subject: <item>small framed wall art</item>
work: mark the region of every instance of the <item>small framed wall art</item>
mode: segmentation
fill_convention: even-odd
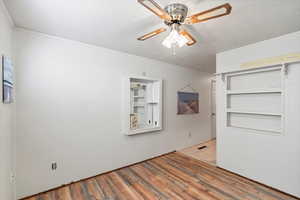
[[[178,103],[177,108],[178,106],[177,113],[178,115],[189,114],[195,114],[199,113],[199,93],[193,92],[178,92]]]
[[[13,101],[13,90],[14,86],[13,75],[13,67],[11,59],[5,56],[2,56],[2,81],[3,79],[2,88],[3,93],[2,95],[3,103],[8,104],[12,103]]]

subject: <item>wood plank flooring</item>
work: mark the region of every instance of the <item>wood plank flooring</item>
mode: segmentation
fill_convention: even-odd
[[[180,152],[188,156],[190,156],[198,160],[206,162],[211,164],[216,165],[216,140],[215,139],[190,147],[184,149],[179,151]],[[199,150],[198,148],[204,146],[206,146],[206,148]]]
[[[177,152],[150,160],[128,167],[124,168],[76,183],[42,194],[26,199],[27,200],[157,200],[236,200],[296,200],[296,199],[266,187],[233,174],[201,161],[196,160],[181,153]]]

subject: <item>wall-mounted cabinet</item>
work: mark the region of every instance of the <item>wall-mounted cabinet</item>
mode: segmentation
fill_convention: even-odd
[[[131,135],[148,132],[158,131],[162,129],[162,80],[144,77],[129,77],[124,79],[123,87],[124,85],[123,93],[123,131],[125,135]]]

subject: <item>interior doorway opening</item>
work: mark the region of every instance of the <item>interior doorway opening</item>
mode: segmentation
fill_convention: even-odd
[[[191,147],[186,148],[180,151],[182,153],[186,155],[213,165],[216,165],[216,82],[213,78],[213,80],[211,80],[210,103],[211,107],[211,138],[210,140],[203,143],[198,144]]]

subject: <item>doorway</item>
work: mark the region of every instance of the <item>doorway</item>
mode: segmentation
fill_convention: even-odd
[[[216,165],[216,82],[213,78],[213,80],[211,80],[210,95],[211,119],[211,133],[210,140],[200,144],[189,147],[179,151],[180,152],[186,155],[194,158],[198,160],[206,162],[213,165]]]
[[[216,82],[215,80],[211,80],[211,137],[212,139],[216,139]]]

